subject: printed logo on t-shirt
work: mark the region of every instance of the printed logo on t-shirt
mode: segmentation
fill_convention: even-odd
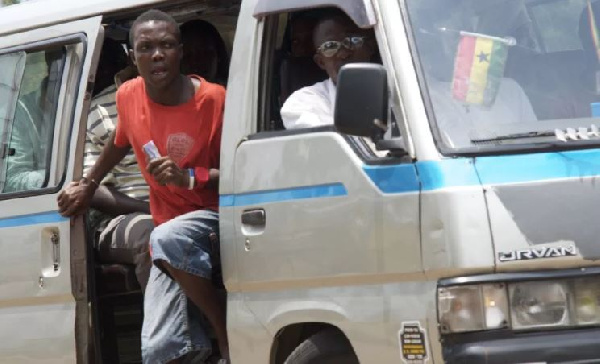
[[[186,157],[191,150],[194,144],[194,139],[185,133],[182,132],[169,135],[167,139],[167,152],[170,158],[177,163]]]

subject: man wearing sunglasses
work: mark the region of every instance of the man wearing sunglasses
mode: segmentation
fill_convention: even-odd
[[[316,24],[313,34],[313,41],[316,49],[316,53],[313,58],[317,65],[327,73],[329,79],[301,89],[293,93],[286,101],[281,110],[283,123],[286,129],[306,128],[329,125],[333,125],[333,113],[336,95],[336,88],[338,73],[341,67],[346,64],[360,62],[371,62],[376,52],[376,43],[372,29],[361,29],[341,10],[333,9],[327,11]]]

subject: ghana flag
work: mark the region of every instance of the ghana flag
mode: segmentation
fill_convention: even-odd
[[[453,97],[458,100],[470,104],[478,104],[491,107],[494,101],[502,79],[509,46],[511,44],[510,40],[473,33],[461,32],[461,38],[455,60],[452,88]]]

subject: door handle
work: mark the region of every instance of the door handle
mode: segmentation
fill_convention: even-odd
[[[57,227],[47,227],[42,229],[41,236],[41,247],[42,259],[41,276],[46,278],[51,277],[55,277],[59,275],[61,270],[61,261],[60,250],[61,246],[60,241],[60,234]]]
[[[244,211],[241,215],[242,231],[243,234],[248,236],[251,235],[259,235],[263,233],[266,225],[266,213],[264,209],[253,209]]]
[[[245,225],[255,227],[264,227],[266,223],[266,214],[264,209],[255,209],[253,210],[248,210],[243,212],[241,216],[242,224]]]

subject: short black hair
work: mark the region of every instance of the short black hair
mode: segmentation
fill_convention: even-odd
[[[166,22],[173,25],[176,30],[176,36],[179,42],[181,41],[181,36],[179,26],[173,17],[166,13],[156,9],[150,9],[139,16],[135,19],[131,26],[129,33],[129,40],[130,46],[133,50],[134,44],[134,32],[136,27],[141,24],[145,22],[152,21],[161,21]]]
[[[358,26],[350,16],[345,12],[339,8],[335,7],[326,7],[328,8],[316,9],[318,18],[314,27],[313,36],[313,42],[316,48],[321,44],[317,44],[316,33],[317,30],[324,22],[332,20],[341,20],[346,23],[355,25],[358,29]]]

